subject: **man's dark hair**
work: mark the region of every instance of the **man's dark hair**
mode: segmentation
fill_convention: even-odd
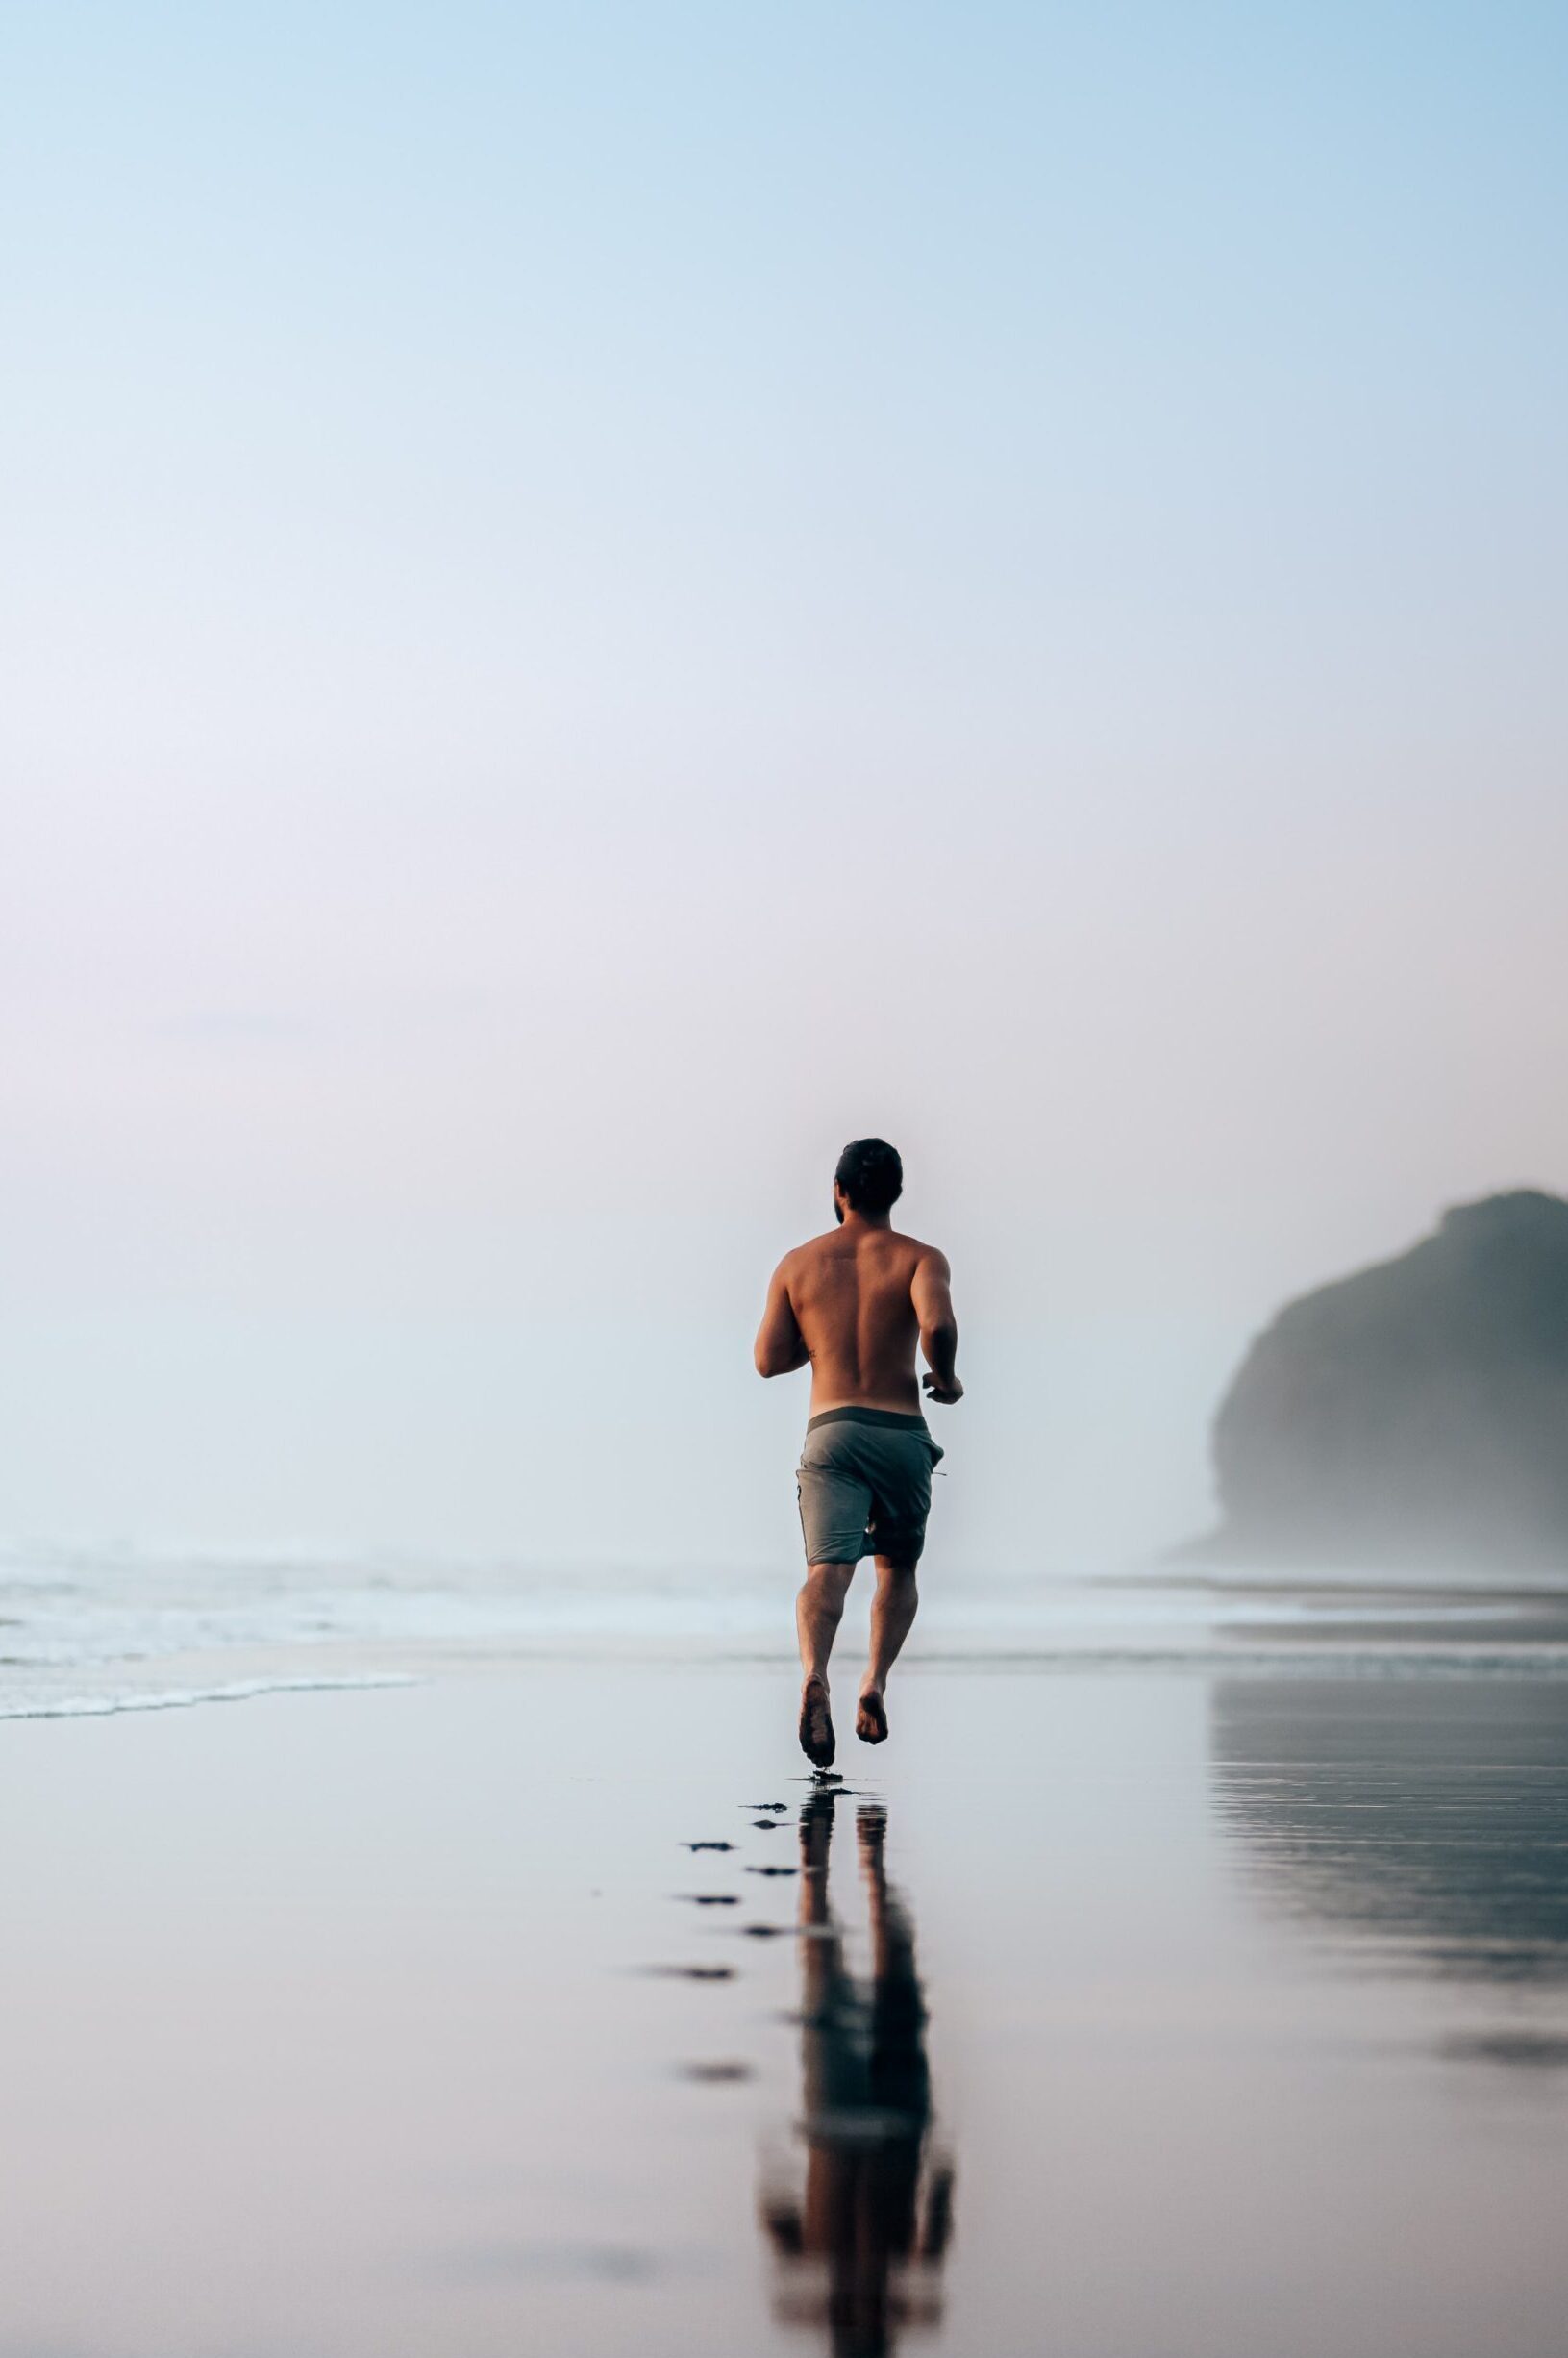
[[[855,1140],[844,1148],[835,1169],[835,1181],[853,1209],[873,1216],[887,1212],[902,1192],[903,1173],[901,1158],[895,1148],[879,1138]]]

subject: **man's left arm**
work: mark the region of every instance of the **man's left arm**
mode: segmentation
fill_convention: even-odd
[[[946,1257],[934,1249],[926,1249],[918,1263],[911,1285],[911,1297],[918,1322],[920,1344],[931,1371],[921,1379],[929,1400],[940,1404],[954,1404],[963,1397],[963,1387],[956,1372],[958,1326],[952,1304],[950,1271]]]
[[[754,1359],[758,1373],[766,1379],[792,1371],[808,1364],[809,1356],[793,1311],[788,1292],[784,1263],[781,1263],[771,1281],[764,1312],[754,1347]]]

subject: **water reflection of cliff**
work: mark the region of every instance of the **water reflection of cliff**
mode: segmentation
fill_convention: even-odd
[[[858,1977],[848,1966],[845,1933],[829,1895],[838,1796],[829,1789],[812,1794],[801,1814],[800,2011],[805,2170],[769,2171],[759,2208],[776,2261],[775,2312],[782,2322],[817,2329],[834,2358],[881,2358],[894,2349],[900,2328],[935,2322],[940,2314],[939,2273],[951,2232],[953,2172],[933,2140],[925,1995],[916,1966],[913,1919],[884,1871],[885,1811],[862,1804],[856,1820],[857,1849],[869,1923],[871,1974]]]
[[[1522,1985],[1568,1981],[1568,1683],[1553,1678],[1432,1676],[1407,1679],[1220,1679],[1211,1705],[1211,1765],[1216,1810],[1242,1845],[1251,1877],[1267,1899],[1385,1966]]]

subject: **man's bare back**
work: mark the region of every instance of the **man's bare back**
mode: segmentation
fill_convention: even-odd
[[[958,1339],[947,1260],[934,1248],[891,1228],[889,1211],[902,1190],[902,1164],[894,1149],[876,1139],[853,1141],[840,1159],[834,1193],[838,1226],[787,1253],[774,1273],[754,1351],[758,1372],[767,1378],[811,1366],[810,1413],[797,1484],[809,1571],[796,1605],[804,1679],[799,1730],[801,1744],[819,1770],[831,1765],[836,1748],[827,1686],[829,1657],[856,1564],[874,1551],[879,1584],[873,1603],[871,1658],[860,1690],[856,1732],[873,1744],[887,1737],[884,1685],[917,1608],[916,1567],[924,1544],[933,1468],[943,1453],[926,1431],[916,1375],[917,1346],[927,1361],[924,1388],[931,1402],[952,1405],[963,1396],[955,1365]]]
[[[934,1248],[847,1208],[842,1224],[787,1253],[774,1275],[757,1348],[758,1370],[766,1376],[811,1365],[810,1415],[851,1404],[908,1415],[922,1406],[916,1376],[916,1345],[924,1342],[930,1368],[924,1382],[933,1400],[951,1404],[962,1395],[953,1366],[957,1341],[947,1259]]]

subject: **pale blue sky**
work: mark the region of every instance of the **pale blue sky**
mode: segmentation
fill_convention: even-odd
[[[286,1538],[655,1561],[787,1558],[798,1387],[753,1388],[746,1351],[766,1266],[821,1210],[836,1146],[883,1127],[907,1150],[909,1221],[952,1246],[976,1377],[949,1493],[949,1555],[1002,1565],[1118,1555],[1203,1519],[1205,1417],[1232,1356],[1282,1293],[1409,1240],[1446,1200],[1523,1179],[1568,1188],[1562,903],[1568,19],[1546,7],[528,6],[76,7],[0,12],[6,786],[0,865],[5,1102],[0,1529],[263,1544]],[[590,1453],[608,1426],[625,1454],[607,1483]]]

